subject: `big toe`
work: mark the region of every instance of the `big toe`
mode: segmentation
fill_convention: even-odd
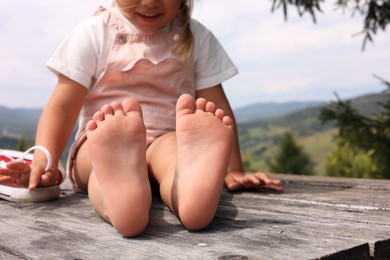
[[[190,95],[186,94],[184,94],[179,97],[179,98],[176,105],[176,113],[177,117],[179,117],[190,114],[194,113],[195,107],[195,102],[194,98]]]
[[[142,114],[142,110],[137,100],[133,98],[126,98],[122,103],[122,108],[125,114],[132,112],[137,112],[141,114]]]

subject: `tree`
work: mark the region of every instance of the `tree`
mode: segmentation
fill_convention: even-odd
[[[320,120],[324,123],[332,120],[336,121],[336,125],[338,128],[337,140],[340,147],[346,144],[350,145],[355,150],[370,154],[372,161],[375,165],[377,171],[370,177],[386,178],[390,178],[390,83],[378,77],[389,89],[383,93],[388,96],[386,103],[381,103],[382,110],[376,116],[366,116],[362,115],[355,109],[351,105],[349,101],[342,101],[339,97],[336,102],[332,102],[331,105],[323,109],[320,113]]]
[[[327,176],[345,177],[364,178],[371,178],[376,177],[377,171],[377,167],[373,161],[372,156],[374,152],[372,149],[366,152],[362,151],[358,149],[354,146],[349,143],[343,142],[336,146],[327,158],[325,170]]]
[[[25,151],[30,147],[30,143],[31,143],[27,138],[23,137],[21,137],[18,141],[16,148],[17,151]]]
[[[246,172],[256,172],[257,170],[252,164],[252,159],[250,155],[248,154],[243,154],[242,158],[243,162],[243,165]]]
[[[363,24],[363,28],[361,32],[364,35],[362,48],[364,51],[367,41],[373,42],[373,37],[381,28],[384,32],[390,21],[390,0],[335,0],[335,6],[344,11],[348,10],[353,14],[358,13],[365,15]],[[283,9],[285,20],[287,20],[288,14],[288,6],[292,5],[296,7],[299,15],[302,16],[305,12],[310,14],[315,24],[316,22],[316,12],[322,12],[320,4],[325,0],[273,0],[272,7],[272,12],[276,9],[282,7]]]
[[[313,165],[311,160],[308,155],[304,152],[302,147],[297,144],[293,136],[290,132],[286,132],[282,137],[279,143],[278,150],[275,155],[272,161],[268,161],[267,163],[271,172],[282,173],[290,173],[300,175],[310,175],[314,174]]]

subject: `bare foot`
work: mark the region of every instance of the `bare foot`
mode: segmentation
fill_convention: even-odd
[[[176,212],[185,226],[190,229],[199,229],[204,227],[209,224],[215,213],[229,162],[231,154],[232,142],[232,119],[224,115],[223,111],[216,108],[214,103],[208,102],[204,99],[199,99],[195,102],[191,96],[187,95],[182,95],[177,102],[176,113],[177,163],[177,172],[172,197],[175,212]]]
[[[146,144],[146,132],[142,117],[141,109],[137,101],[133,99],[126,99],[122,104],[118,103],[113,103],[109,105],[103,106],[101,110],[94,115],[93,119],[86,125],[87,137],[87,147],[91,160],[93,168],[91,179],[95,176],[98,184],[96,189],[97,195],[102,204],[103,209],[95,207],[99,207],[98,203],[94,203],[93,198],[96,198],[96,193],[92,194],[94,188],[89,185],[89,190],[91,201],[98,213],[104,213],[104,217],[109,220],[122,235],[131,236],[141,232],[145,227],[148,221],[148,217],[151,200],[151,194],[147,170],[145,154]]]

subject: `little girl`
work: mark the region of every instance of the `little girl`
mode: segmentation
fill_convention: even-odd
[[[212,33],[198,22],[190,18],[193,2],[186,0],[116,0],[113,7],[80,24],[65,40],[46,64],[58,77],[58,83],[42,114],[37,131],[36,144],[47,148],[55,163],[60,158],[80,112],[79,129],[69,154],[67,169],[76,191],[88,193],[92,206],[101,217],[110,222],[119,233],[125,236],[136,236],[144,230],[148,223],[152,197],[150,182],[158,182],[161,198],[188,230],[198,230],[207,226],[214,217],[223,185],[229,190],[263,186],[277,190],[282,190],[280,181],[272,179],[263,173],[245,174],[240,155],[236,126],[231,108],[220,83],[237,74],[236,68]],[[46,158],[38,149],[34,155],[28,187],[31,191],[39,185],[49,185],[54,183],[59,173],[54,169],[45,172]]]

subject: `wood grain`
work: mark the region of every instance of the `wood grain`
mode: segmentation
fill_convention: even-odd
[[[223,192],[215,219],[208,228],[200,232],[190,232],[184,229],[179,222],[158,197],[154,197],[150,224],[144,233],[136,238],[123,238],[107,223],[100,219],[90,206],[87,196],[73,193],[67,183],[63,186],[60,199],[50,202],[34,204],[22,204],[0,201],[0,259],[343,259],[347,258],[360,259],[390,259],[390,180],[365,180],[283,175],[274,175],[283,180],[285,190],[282,194],[263,191]]]

